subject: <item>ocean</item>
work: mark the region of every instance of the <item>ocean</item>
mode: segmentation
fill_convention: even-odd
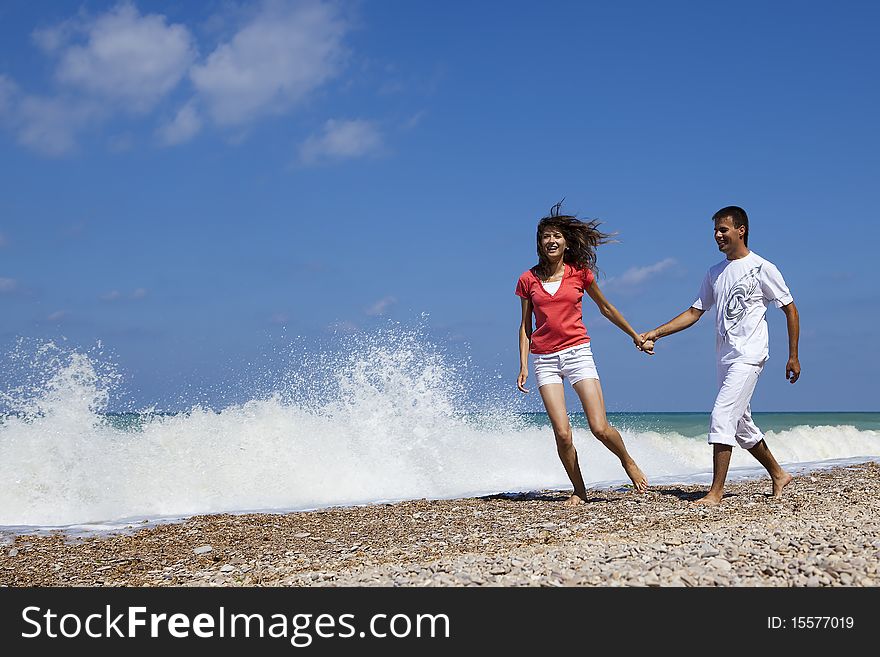
[[[71,533],[107,532],[210,513],[284,512],[415,499],[444,499],[551,489],[570,490],[545,413],[525,412],[506,401],[515,391],[476,400],[462,368],[416,334],[374,339],[297,362],[301,365],[249,399],[215,408],[198,405],[172,412],[151,408],[122,412],[108,410],[118,378],[94,355],[52,346],[29,356],[26,382],[0,389],[0,533],[64,530]],[[777,460],[793,473],[880,459],[880,413],[794,412],[754,414]],[[705,441],[709,413],[609,413],[631,453],[652,484],[709,484],[712,451]],[[630,484],[618,461],[589,432],[582,413],[570,413],[581,466],[588,488],[616,488]],[[734,449],[729,479],[766,476],[763,470],[746,451]]]

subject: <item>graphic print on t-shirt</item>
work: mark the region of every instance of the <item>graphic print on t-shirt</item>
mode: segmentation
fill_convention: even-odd
[[[759,283],[759,276],[763,263],[748,271],[743,277],[739,279],[731,289],[728,298],[724,304],[724,337],[737,326],[746,314],[746,300],[755,290]]]

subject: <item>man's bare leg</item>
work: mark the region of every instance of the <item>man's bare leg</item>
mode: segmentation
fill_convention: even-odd
[[[573,434],[569,421],[564,399],[564,389],[562,384],[546,384],[538,388],[550,419],[556,441],[557,452],[574,489],[573,493],[565,502],[565,506],[574,506],[584,503],[587,497],[585,485],[580,469],[576,450],[573,443]]]
[[[694,504],[713,506],[720,504],[723,496],[724,487],[729,467],[733,446],[715,443],[713,445],[713,480],[710,489],[704,497],[694,501]]]
[[[772,483],[772,498],[780,498],[783,490],[792,480],[793,476],[783,469],[778,463],[766,444],[763,439],[752,448],[748,450],[765,468],[771,477]]]

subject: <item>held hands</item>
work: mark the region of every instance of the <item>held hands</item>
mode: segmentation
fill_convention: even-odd
[[[637,349],[649,355],[654,355],[654,340],[650,337],[648,333],[642,333],[636,338],[634,338],[634,343]]]
[[[528,393],[530,391],[524,387],[528,374],[527,370],[521,370],[517,378],[517,386],[520,391],[524,393]]]

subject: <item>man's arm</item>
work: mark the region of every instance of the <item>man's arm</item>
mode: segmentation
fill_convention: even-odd
[[[793,384],[798,380],[800,373],[800,367],[798,355],[799,329],[799,314],[794,302],[788,304],[781,307],[786,316],[787,324],[789,347],[789,356],[786,367],[786,378]]]
[[[655,342],[662,337],[678,332],[690,327],[697,322],[705,311],[691,307],[670,321],[642,335],[646,340],[650,340]]]

